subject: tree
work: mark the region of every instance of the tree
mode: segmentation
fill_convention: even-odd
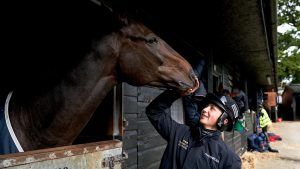
[[[278,58],[278,77],[281,82],[288,80],[288,82],[296,83],[300,83],[300,0],[278,0]]]

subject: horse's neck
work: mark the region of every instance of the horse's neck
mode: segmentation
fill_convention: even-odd
[[[26,114],[32,117],[28,117],[30,124],[23,124],[24,126],[19,125],[23,125],[19,123],[12,124],[21,127],[36,128],[36,130],[40,132],[38,137],[43,137],[43,139],[55,140],[58,137],[62,142],[55,142],[52,144],[70,144],[75,138],[86,124],[98,106],[102,101],[110,90],[118,83],[115,74],[115,68],[117,60],[115,51],[108,52],[108,50],[111,46],[98,45],[97,50],[92,52],[85,57],[81,63],[74,69],[67,76],[60,84],[56,86],[49,92],[33,99],[33,103],[27,104],[30,105],[24,109],[27,110]],[[19,111],[23,108],[18,107],[12,111]],[[20,132],[21,137],[29,137]],[[13,117],[16,119],[21,120],[20,117]],[[34,117],[34,121],[30,120]],[[101,55],[106,55],[104,56],[98,57]]]
[[[68,78],[64,79],[61,84],[55,87],[52,93],[55,94],[56,105],[60,105],[60,111],[57,112],[57,118],[61,119],[66,118],[76,125],[84,119],[89,118],[89,114],[93,113],[108,93],[116,83],[116,78],[114,74],[114,66],[109,66],[110,64],[114,64],[112,60],[103,60],[95,59],[94,54],[91,54],[75,69],[69,74]],[[81,115],[85,115],[81,119],[77,117]]]

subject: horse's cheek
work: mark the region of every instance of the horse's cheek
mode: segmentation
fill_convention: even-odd
[[[126,62],[120,62],[119,65],[119,69],[120,67],[119,73],[121,74],[122,80],[132,85],[139,85],[139,81],[140,71],[137,70],[135,62],[132,62],[128,61]]]

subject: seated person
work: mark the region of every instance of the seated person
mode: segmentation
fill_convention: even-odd
[[[262,104],[261,103],[258,107],[258,117],[259,121],[258,119],[259,124],[258,127],[260,127],[262,129],[262,133],[266,135],[265,136],[267,140],[268,143],[269,141],[268,134],[267,134],[270,129],[272,125],[272,122],[268,115],[268,114],[265,109],[264,109]]]
[[[248,151],[253,151],[264,152],[268,151],[267,148],[266,144],[268,143],[265,142],[264,135],[254,133],[252,134],[247,137],[248,147]]]
[[[264,134],[261,132],[259,133],[254,133],[248,136],[247,139],[248,147],[248,151],[252,151],[265,152],[279,152],[278,150],[271,148],[270,144],[268,143],[266,138]]]

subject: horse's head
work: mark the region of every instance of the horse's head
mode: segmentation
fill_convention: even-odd
[[[189,89],[194,91],[198,87],[199,83],[194,73],[190,64],[178,53],[173,49],[163,40],[142,24],[133,22],[129,24],[121,29],[121,43],[119,49],[119,69],[124,81],[135,86],[148,85],[160,87],[170,87],[181,91],[185,91]]]

